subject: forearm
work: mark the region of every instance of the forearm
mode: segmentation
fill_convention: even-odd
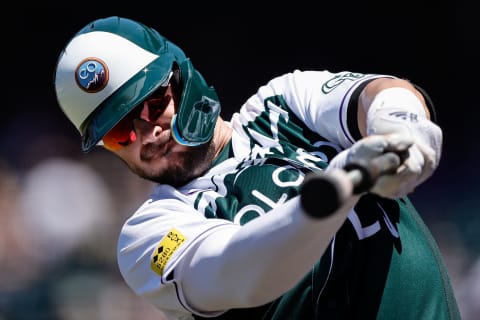
[[[273,300],[294,286],[312,267],[320,258],[328,246],[336,231],[340,228],[357,199],[355,196],[337,212],[326,218],[314,219],[306,215],[301,206],[298,198],[293,199],[265,215],[251,221],[232,233],[230,230],[210,236],[199,245],[193,256],[182,263],[184,268],[188,268],[188,272],[182,272],[182,287],[190,304],[203,311],[223,310],[232,308],[257,306]]]

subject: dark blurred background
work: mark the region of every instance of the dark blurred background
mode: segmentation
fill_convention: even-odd
[[[7,98],[0,110],[0,232],[0,282],[0,319],[161,319],[161,315],[133,296],[120,279],[114,258],[118,229],[122,222],[145,197],[151,185],[126,172],[122,163],[101,149],[87,155],[81,154],[78,133],[63,115],[56,101],[53,84],[54,67],[61,50],[75,33],[93,19],[115,15],[130,17],[151,26],[185,50],[195,66],[216,89],[221,99],[224,117],[229,117],[261,85],[273,77],[297,69],[310,69],[392,74],[409,79],[424,88],[435,102],[439,123],[444,129],[444,154],[437,173],[416,191],[411,197],[438,241],[447,263],[465,320],[474,319],[480,299],[480,199],[479,172],[476,161],[479,155],[476,130],[479,113],[478,82],[479,37],[478,14],[470,5],[458,2],[399,1],[395,2],[290,2],[268,6],[262,3],[230,2],[222,4],[175,2],[170,3],[137,1],[126,4],[87,4],[74,1],[57,4],[12,4],[12,9],[3,13],[3,39],[4,92]]]

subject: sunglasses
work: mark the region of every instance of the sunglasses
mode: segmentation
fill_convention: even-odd
[[[171,97],[167,97],[165,94],[169,85],[169,81],[166,81],[164,85],[163,84],[152,94],[136,106],[111,129],[102,139],[103,145],[106,149],[113,150],[118,150],[136,141],[137,137],[134,126],[134,120],[137,119],[143,120],[150,123],[155,123],[163,113],[170,102]]]

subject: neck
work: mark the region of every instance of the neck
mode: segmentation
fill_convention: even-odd
[[[227,125],[227,124],[224,120],[219,117],[215,128],[214,136],[215,154],[215,158],[217,157],[226,145],[230,140],[232,136],[232,131],[231,127]]]

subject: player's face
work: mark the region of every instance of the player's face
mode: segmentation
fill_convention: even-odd
[[[148,98],[139,106],[135,116],[130,119],[131,123],[129,128],[133,128],[130,133],[130,138],[123,142],[122,147],[114,148],[108,148],[125,162],[133,172],[143,178],[161,183],[169,184],[177,187],[185,184],[209,169],[215,153],[212,142],[196,147],[191,147],[180,145],[172,138],[171,129],[171,123],[175,110],[175,101],[170,84],[161,97]],[[155,116],[150,115],[153,111]]]

